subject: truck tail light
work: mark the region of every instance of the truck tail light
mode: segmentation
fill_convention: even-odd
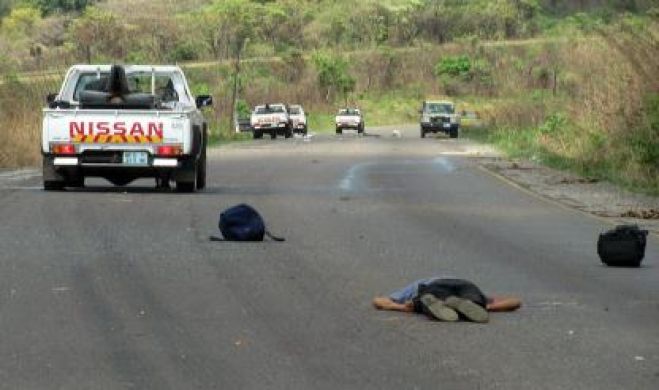
[[[51,145],[51,152],[52,154],[61,155],[74,155],[76,154],[76,150],[75,145],[71,144],[53,144],[55,145]]]
[[[166,145],[162,146],[158,146],[156,150],[156,155],[161,156],[167,156],[169,157],[174,156],[178,156],[182,154],[182,147],[178,145]]]

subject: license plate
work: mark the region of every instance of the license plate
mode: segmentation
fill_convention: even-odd
[[[144,166],[148,165],[148,152],[123,152],[123,165],[140,166]]]

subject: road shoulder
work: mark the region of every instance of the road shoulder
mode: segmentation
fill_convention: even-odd
[[[479,165],[486,171],[501,179],[522,189],[564,206],[589,214],[611,224],[637,224],[659,236],[659,198],[631,192],[615,186],[611,183],[584,178],[574,174],[546,167],[527,160],[513,160],[499,157],[493,158],[479,158]]]

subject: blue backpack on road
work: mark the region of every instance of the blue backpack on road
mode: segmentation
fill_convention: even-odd
[[[266,229],[264,221],[260,214],[252,207],[246,204],[241,204],[224,210],[220,215],[219,224],[219,228],[225,240],[230,241],[263,241],[265,236],[267,236],[276,241],[284,241],[284,239],[279,237],[274,236]]]

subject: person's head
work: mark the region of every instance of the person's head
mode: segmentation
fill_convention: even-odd
[[[113,65],[111,68],[109,80],[109,93],[114,97],[118,97],[130,93],[130,90],[128,86],[128,82],[125,71],[123,67],[119,65]]]

